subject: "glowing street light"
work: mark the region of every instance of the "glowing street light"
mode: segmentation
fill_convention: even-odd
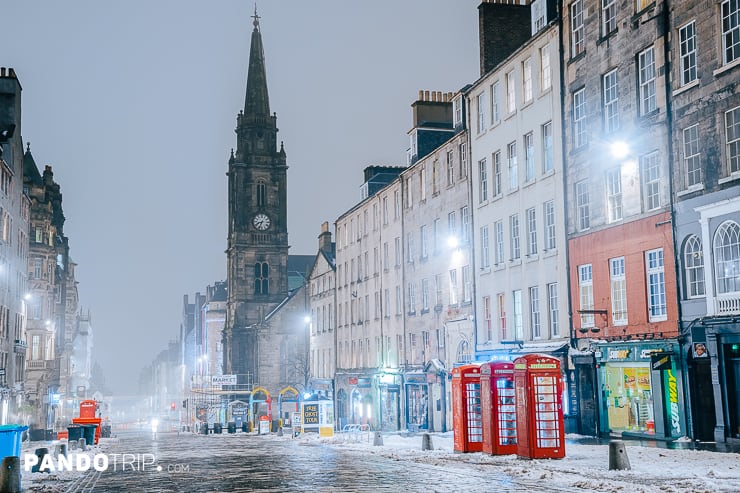
[[[623,141],[616,141],[611,144],[610,149],[612,156],[617,159],[623,159],[629,155],[630,151],[629,145]]]

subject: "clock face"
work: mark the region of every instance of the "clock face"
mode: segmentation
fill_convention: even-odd
[[[255,228],[261,230],[265,230],[269,228],[271,222],[269,217],[264,214],[257,214],[253,220],[253,224]]]

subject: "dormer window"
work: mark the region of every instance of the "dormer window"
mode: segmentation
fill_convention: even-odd
[[[463,109],[462,96],[458,95],[453,101],[453,128],[460,128],[463,124]]]

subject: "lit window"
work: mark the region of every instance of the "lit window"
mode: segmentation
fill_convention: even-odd
[[[517,157],[516,142],[511,142],[508,146],[508,161],[509,183],[509,190],[516,190],[518,187],[518,170]]]
[[[488,200],[488,188],[487,167],[487,163],[485,157],[479,161],[479,201],[484,202]]]

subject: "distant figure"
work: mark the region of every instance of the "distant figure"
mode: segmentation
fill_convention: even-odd
[[[157,419],[152,419],[151,423],[152,437],[153,440],[157,440],[158,423],[159,424]]]

